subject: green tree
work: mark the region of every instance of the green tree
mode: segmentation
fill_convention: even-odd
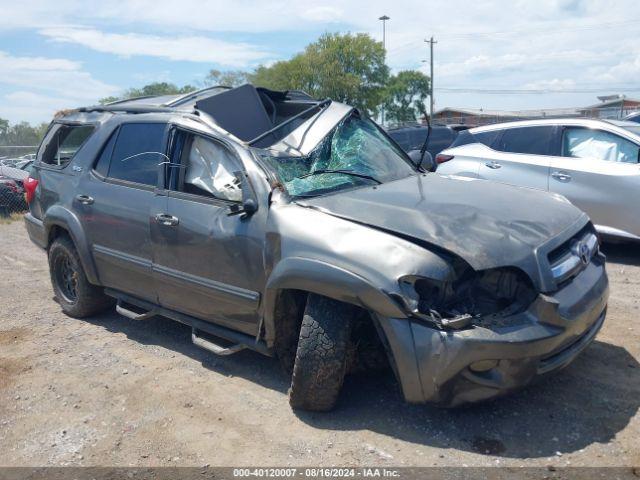
[[[0,138],[3,138],[6,134],[9,128],[9,124],[8,120],[0,118]]]
[[[272,65],[259,67],[247,77],[255,85],[278,90],[303,90],[315,97],[322,98],[328,97],[358,107],[369,115],[375,115],[382,100],[385,86],[389,76],[389,69],[385,63],[385,52],[381,42],[377,42],[366,34],[324,34],[315,42],[307,46],[303,52],[296,55],[290,60],[276,62]]]
[[[42,132],[38,127],[34,127],[27,122],[24,121],[10,126],[5,136],[4,141],[5,145],[38,145],[42,138]]]
[[[397,75],[390,78],[385,91],[385,99],[384,103],[386,119],[391,122],[413,122],[420,117],[427,115],[426,103],[430,90],[430,80],[428,76],[418,71],[412,70],[400,71]]]
[[[150,96],[172,95],[188,93],[197,89],[195,87],[189,84],[179,87],[172,83],[164,82],[153,82],[155,83],[148,84],[140,88],[129,88],[120,96],[112,96],[103,98],[99,100],[100,104],[104,104],[119,100],[139,97]]]
[[[219,85],[233,87],[239,86],[248,82],[247,72],[239,70],[233,70],[223,71],[212,69],[205,78],[204,83],[207,86],[214,86]]]

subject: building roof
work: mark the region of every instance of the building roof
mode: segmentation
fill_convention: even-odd
[[[579,113],[581,109],[575,108],[540,109],[530,110],[492,110],[480,109],[458,108],[448,107],[434,112],[434,115],[446,113],[461,113],[467,115],[482,117],[511,117],[515,118],[528,117],[539,117],[562,116],[575,115]]]
[[[581,108],[580,111],[588,110],[605,108],[617,105],[625,101],[627,102],[640,103],[640,99],[636,99],[627,97],[621,94],[621,95],[602,96],[597,98],[602,101],[600,103]]]

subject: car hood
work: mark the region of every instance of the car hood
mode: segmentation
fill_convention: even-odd
[[[588,220],[587,216],[561,196],[526,188],[521,188],[482,180],[433,174],[413,176],[377,186],[357,189],[296,201],[301,205],[314,208],[339,217],[433,245],[453,253],[462,258],[476,270],[506,266],[519,266],[525,270],[540,268],[535,260],[538,248],[564,232],[569,235],[568,229],[579,230]]]

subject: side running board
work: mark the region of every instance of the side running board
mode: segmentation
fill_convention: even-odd
[[[229,347],[224,347],[198,336],[198,331],[196,328],[192,328],[192,340],[193,344],[209,351],[215,354],[220,356],[224,356],[231,355],[240,351],[246,348],[246,346],[242,344],[236,344]]]
[[[116,305],[116,309],[117,313],[130,319],[138,321],[141,320],[145,320],[154,317],[159,313],[154,309],[141,314],[135,312],[124,307],[121,301],[122,300],[118,300]]]

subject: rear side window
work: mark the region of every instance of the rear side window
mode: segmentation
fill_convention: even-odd
[[[483,132],[472,132],[468,130],[462,130],[458,135],[455,140],[450,147],[455,147],[468,144],[479,143],[483,144],[489,147],[492,147],[496,139],[503,130],[494,130]]]
[[[146,185],[155,186],[157,182],[158,165],[165,161],[164,152],[164,137],[166,124],[160,123],[132,123],[130,124],[123,124],[120,128],[114,145],[107,176],[113,178]]]
[[[398,130],[394,131],[388,132],[389,136],[405,151],[409,151],[411,142],[408,132],[405,130]]]
[[[553,126],[541,126],[537,127],[530,127],[512,128],[506,129],[494,148],[503,152],[527,154],[540,155],[549,155],[551,150],[554,128]]]
[[[105,178],[108,174],[109,166],[111,158],[115,144],[118,132],[117,128],[116,131],[113,132],[108,141],[103,148],[98,160],[95,165],[94,170]]]
[[[88,125],[75,125],[55,124],[48,133],[43,143],[45,146],[41,157],[41,161],[46,164],[60,166],[66,166],[80,148],[91,135],[94,130],[94,126]]]
[[[418,128],[410,132],[410,137],[411,139],[409,151],[414,150],[421,149],[426,139],[427,135],[427,128]],[[433,129],[431,134],[433,135]]]

